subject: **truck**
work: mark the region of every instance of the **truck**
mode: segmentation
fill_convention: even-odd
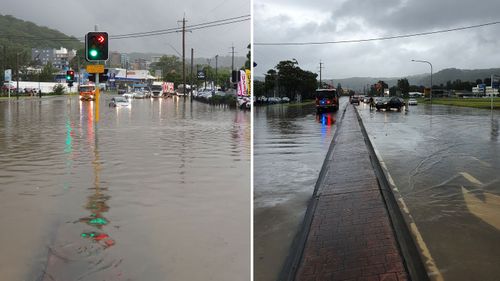
[[[166,97],[171,96],[175,93],[174,90],[174,84],[175,83],[171,82],[156,81],[151,84],[152,97],[156,98],[157,97]]]
[[[96,91],[95,85],[89,84],[85,85],[80,85],[78,90],[79,92],[80,100],[85,101],[94,101],[95,99],[95,89]]]
[[[340,97],[336,90],[337,89],[318,89],[315,94],[315,98],[316,110],[318,114],[324,111],[335,111],[339,109],[339,97]]]
[[[153,98],[163,97],[163,83],[165,82],[153,82],[153,84],[151,86],[151,94]]]

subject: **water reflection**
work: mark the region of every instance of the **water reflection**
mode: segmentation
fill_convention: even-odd
[[[247,280],[249,275],[250,253],[250,113],[181,100],[176,103],[174,99],[144,100],[132,100],[132,107],[116,109],[101,105],[100,122],[93,122],[95,107],[94,102],[80,102],[77,97],[64,96],[30,101],[0,102],[0,212],[8,215],[0,216],[0,225],[9,225],[0,231],[0,243],[4,246],[0,256],[0,280],[165,280],[165,276],[173,280]],[[13,236],[23,243],[11,243]],[[103,94],[101,101],[112,98]]]
[[[499,130],[498,120],[494,115],[492,111],[491,118],[491,136],[490,140],[494,142],[495,142],[498,140]]]
[[[328,138],[330,139],[332,136],[332,126],[335,124],[336,120],[336,115],[338,114],[329,112],[327,113],[317,114],[316,117],[316,121],[322,125],[321,130],[322,135],[323,139]]]
[[[81,237],[91,239],[105,248],[113,246],[115,242],[108,234],[103,231],[103,228],[110,223],[110,220],[104,217],[104,213],[108,213],[109,209],[107,202],[111,197],[105,193],[109,190],[105,187],[101,187],[100,181],[101,165],[99,156],[97,130],[93,127],[98,125],[93,122],[88,122],[87,125],[92,127],[92,130],[87,126],[87,131],[96,132],[90,136],[94,138],[94,145],[90,147],[94,158],[92,162],[94,176],[93,183],[93,187],[89,188],[92,192],[88,197],[88,200],[84,207],[85,209],[89,210],[91,214],[88,216],[80,218],[79,221],[96,229],[94,229],[85,231],[81,233]],[[87,115],[88,121],[92,121],[92,115]]]

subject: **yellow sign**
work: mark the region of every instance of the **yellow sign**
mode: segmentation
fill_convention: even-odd
[[[97,65],[87,65],[86,69],[88,73],[104,73],[104,65],[99,65],[95,64]]]

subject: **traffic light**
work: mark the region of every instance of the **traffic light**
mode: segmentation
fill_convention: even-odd
[[[69,82],[75,81],[75,74],[73,70],[68,70],[66,74],[66,81]]]
[[[108,32],[88,32],[85,38],[85,45],[86,61],[93,61],[108,60]]]

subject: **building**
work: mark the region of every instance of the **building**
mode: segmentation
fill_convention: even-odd
[[[32,48],[31,59],[36,62],[40,65],[45,65],[50,62],[54,67],[58,69],[63,70],[68,66],[70,61],[76,56],[76,50],[69,50],[63,47],[59,49],[50,49],[48,48],[44,49]]]
[[[121,67],[122,65],[122,56],[120,53],[116,52],[110,52],[108,63],[109,66],[112,67]]]
[[[160,62],[162,56],[152,56],[151,59],[151,63],[156,63]]]
[[[44,49],[32,48],[31,59],[31,60],[36,62],[39,65],[45,65],[48,63],[53,61],[54,57],[54,49]]]
[[[137,68],[133,68],[137,70],[143,69],[147,69],[149,65],[147,61],[145,60],[147,59],[140,58],[135,60],[135,67]]]
[[[121,66],[125,68],[128,68],[129,62],[129,58],[128,54],[121,54]]]

